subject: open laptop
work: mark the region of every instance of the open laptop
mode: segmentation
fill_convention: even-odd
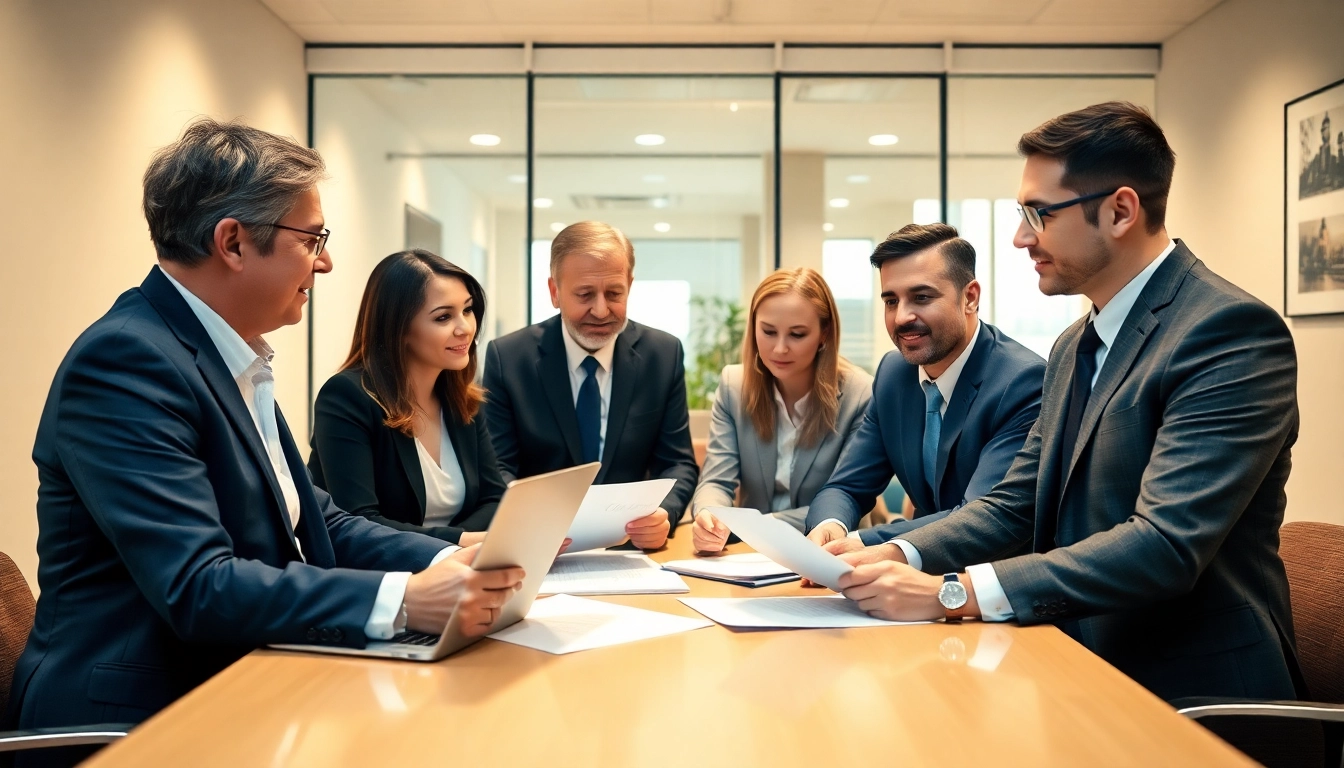
[[[482,570],[513,566],[521,566],[527,574],[519,590],[501,609],[489,632],[501,630],[519,621],[527,614],[583,500],[600,467],[599,461],[511,482],[498,506],[485,540],[475,558],[473,567]],[[405,632],[385,641],[370,641],[363,649],[301,644],[276,644],[269,646],[277,649],[420,661],[436,661],[477,641],[481,637],[467,637],[460,632],[460,616],[454,611],[441,635]]]

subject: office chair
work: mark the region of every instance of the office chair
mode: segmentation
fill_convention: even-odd
[[[1287,572],[1294,628],[1302,674],[1313,701],[1266,701],[1219,698],[1190,698],[1173,702],[1181,714],[1194,719],[1266,766],[1287,765],[1344,766],[1341,744],[1344,740],[1344,590],[1344,526],[1313,522],[1295,522],[1282,526],[1280,552]]]
[[[0,712],[4,711],[8,702],[16,663],[23,650],[34,622],[35,600],[21,571],[7,555],[0,553]],[[132,726],[128,724],[99,724],[97,725],[44,728],[16,731],[0,731],[0,753],[44,748],[103,745],[124,737]]]

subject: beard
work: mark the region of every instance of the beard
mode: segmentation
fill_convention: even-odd
[[[942,336],[934,333],[930,327],[920,321],[896,327],[893,334],[895,344],[905,360],[912,365],[925,366],[937,363],[947,357],[956,346],[961,343],[964,337],[964,325],[959,325],[955,332],[950,331]],[[927,344],[918,349],[907,349],[899,335],[910,333],[927,333]]]
[[[584,333],[577,325],[571,323],[569,319],[562,315],[562,322],[565,328],[578,345],[590,353],[601,349],[624,330],[628,324],[628,318],[624,320],[616,330],[608,335],[602,336],[596,336]]]
[[[1071,256],[1062,263],[1049,253],[1037,251],[1050,260],[1056,274],[1048,278],[1043,275],[1039,282],[1039,288],[1044,295],[1076,295],[1083,292],[1083,286],[1106,267],[1111,262],[1111,253],[1099,234],[1084,246],[1077,255]]]

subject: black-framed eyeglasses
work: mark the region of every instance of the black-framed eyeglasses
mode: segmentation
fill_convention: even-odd
[[[1017,209],[1023,220],[1036,232],[1044,232],[1044,218],[1048,217],[1052,212],[1082,203],[1114,194],[1119,188],[1104,192],[1100,192],[1082,196],[1062,202],[1042,207],[1038,207],[1018,205]]]
[[[292,227],[276,223],[261,224],[254,222],[239,222],[246,226],[270,226],[276,228],[283,229],[309,235],[316,239],[316,246],[313,255],[318,256],[322,254],[326,243],[331,233],[330,229],[326,228],[316,232]]]

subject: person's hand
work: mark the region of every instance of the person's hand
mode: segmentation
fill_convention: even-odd
[[[664,545],[670,531],[670,525],[667,512],[660,507],[649,515],[632,521],[626,525],[625,531],[632,543],[636,546],[646,550],[658,549]]]
[[[858,538],[846,536],[829,542],[822,547],[827,552],[836,556],[851,552],[859,551],[865,548],[864,543]]]
[[[807,534],[807,538],[815,543],[819,546],[824,546],[832,541],[846,538],[847,533],[843,526],[833,522],[827,522],[818,526]]]
[[[721,551],[726,545],[730,532],[727,526],[707,511],[702,510],[696,516],[693,527],[693,547],[697,552],[713,553]]]
[[[486,532],[463,532],[460,536],[458,544],[464,548],[483,543],[486,536]]]
[[[476,545],[456,551],[430,568],[409,576],[404,599],[408,614],[407,629],[436,635],[442,632],[455,608],[461,616],[461,632],[471,637],[485,634],[498,616],[500,608],[517,592],[525,575],[521,567],[476,571],[470,565],[480,547]]]
[[[923,573],[902,562],[887,561],[859,565],[851,572],[840,576],[839,585],[845,597],[856,602],[861,609],[875,618],[899,621],[917,621],[944,618],[947,613],[937,597],[943,581],[942,577]]]
[[[571,545],[573,541],[571,538],[565,538],[562,543],[561,547],[557,553],[557,556],[566,552]]]

